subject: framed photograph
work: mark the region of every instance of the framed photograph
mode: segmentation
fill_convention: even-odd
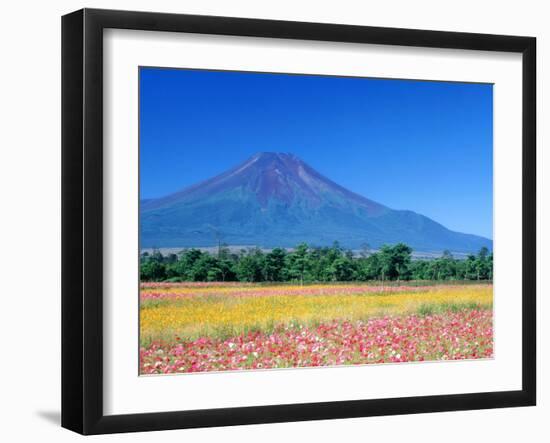
[[[62,426],[83,434],[93,434],[536,405],[536,273],[535,38],[236,18],[83,9],[62,18]]]

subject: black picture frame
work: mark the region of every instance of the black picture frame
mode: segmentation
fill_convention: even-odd
[[[82,434],[95,434],[280,422],[526,406],[536,405],[536,117],[536,38],[526,37],[402,29],[206,16],[83,9],[64,16],[62,20],[62,426]],[[103,147],[103,30],[108,28],[310,40],[506,52],[522,54],[523,75],[522,120],[523,179],[522,350],[522,390],[478,393],[263,406],[106,416],[103,412],[103,300],[102,296],[103,240]]]

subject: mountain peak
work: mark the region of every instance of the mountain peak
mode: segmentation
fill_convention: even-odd
[[[141,208],[150,209],[160,208],[178,202],[186,201],[190,198],[209,197],[222,193],[248,193],[249,197],[265,208],[272,204],[282,204],[288,206],[298,204],[305,208],[316,209],[330,201],[333,206],[347,205],[347,201],[352,200],[359,205],[371,216],[379,215],[389,209],[384,206],[350,191],[335,183],[318,172],[294,154],[287,152],[279,152],[259,151],[237,166],[209,179],[162,198],[152,200],[143,204]]]
[[[229,175],[227,179],[234,181],[242,188],[249,189],[256,195],[257,199],[263,207],[269,205],[271,201],[275,200],[289,204],[297,198],[301,198],[315,205],[319,200],[319,195],[307,170],[307,165],[294,154],[279,152],[257,152]]]
[[[254,154],[251,158],[254,159],[278,159],[282,160],[293,159],[298,159],[299,161],[298,157],[291,153],[279,152],[262,151]]]
[[[267,170],[278,167],[289,168],[296,168],[296,166],[305,163],[299,158],[292,153],[274,152],[258,152],[248,159],[243,165],[252,166],[253,164],[255,168]]]

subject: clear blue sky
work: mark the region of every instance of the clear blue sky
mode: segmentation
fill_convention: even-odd
[[[140,68],[140,180],[141,198],[160,197],[222,172],[260,151],[291,152],[334,181],[353,191],[395,209],[409,209],[430,217],[451,229],[492,238],[493,85],[298,75]]]

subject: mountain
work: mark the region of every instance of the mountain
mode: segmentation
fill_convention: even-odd
[[[452,231],[427,217],[408,210],[394,210],[348,190],[320,174],[293,154],[261,152],[256,154],[241,164],[219,175],[162,198],[144,200],[140,201],[140,239],[142,248],[157,247],[204,247],[216,245],[220,242],[230,245],[247,245],[265,247],[292,247],[304,241],[312,246],[325,246],[337,241],[344,247],[355,249],[367,243],[374,248],[387,244],[403,242],[420,251],[441,251],[445,249],[458,252],[477,252],[483,245],[492,250],[492,241],[482,237]]]

